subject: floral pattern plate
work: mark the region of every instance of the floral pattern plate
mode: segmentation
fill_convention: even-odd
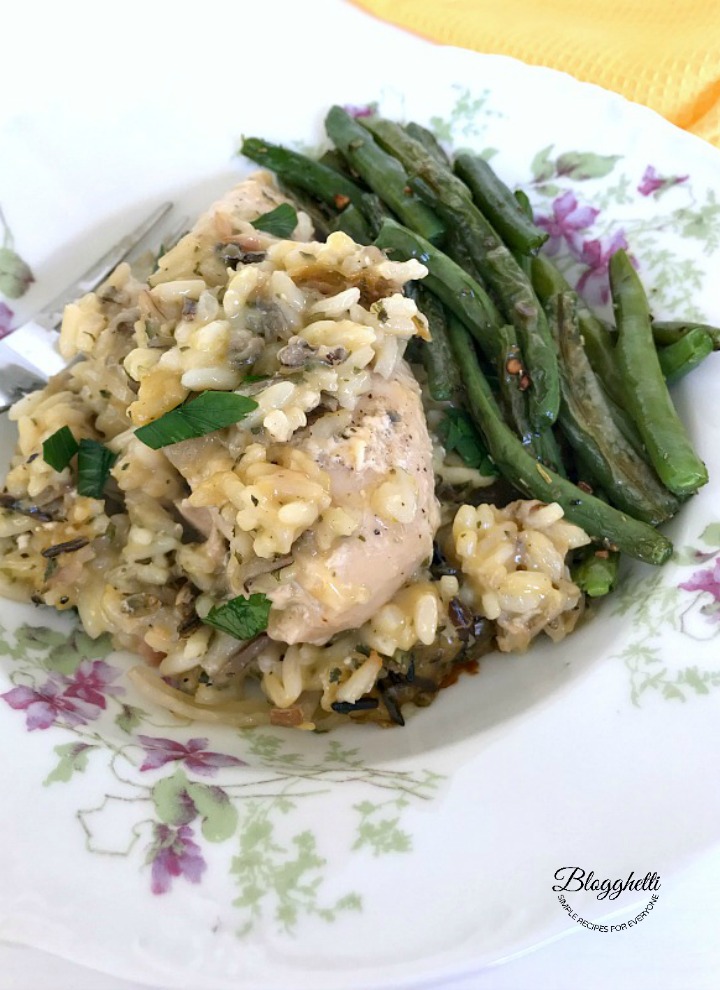
[[[182,722],[156,710],[133,692],[124,674],[132,661],[48,610],[0,602],[0,735],[3,747],[3,815],[0,824],[0,935],[145,984],[209,990],[416,986],[478,969],[562,934],[574,927],[552,889],[556,869],[574,864],[603,876],[670,872],[718,840],[720,799],[706,783],[720,711],[720,361],[713,355],[674,394],[712,479],[669,528],[678,553],[662,571],[628,564],[619,587],[582,629],[561,644],[538,643],[524,656],[493,656],[397,731],[352,727],[326,736],[275,730],[241,732]],[[0,330],[7,333],[155,203],[170,196],[192,215],[248,168],[234,156],[242,132],[307,146],[320,139],[322,114],[331,101],[427,123],[443,140],[482,151],[508,181],[527,190],[559,263],[593,306],[607,307],[607,261],[615,248],[628,247],[650,289],[655,314],[720,321],[720,155],[644,109],[555,72],[453,49],[424,50],[422,69],[401,56],[370,77],[308,72],[283,91],[268,87],[233,105],[186,86],[178,97],[183,59],[158,78],[150,101],[144,79],[127,79],[103,92],[114,113],[100,117],[93,99],[74,101],[71,73],[62,107],[54,96],[19,115],[0,118],[5,163],[0,183],[4,243],[0,251]],[[0,441],[7,458],[13,430],[5,420]],[[594,920],[611,910],[597,901]]]

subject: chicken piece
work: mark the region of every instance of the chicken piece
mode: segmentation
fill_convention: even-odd
[[[245,226],[243,222],[250,222],[280,205],[291,201],[279,189],[271,173],[262,170],[253,173],[222,196],[199,218],[192,229],[192,233],[212,241],[224,241],[229,239]],[[266,240],[260,232],[256,232],[259,239],[255,245],[248,244],[247,250],[259,250]]]
[[[238,263],[261,260],[266,249],[278,239],[252,226],[252,221],[285,203],[292,202],[279,189],[271,173],[258,170],[226,193],[201,215],[189,233],[158,260],[158,267],[148,280],[151,286],[178,279],[203,278],[209,286],[226,285],[228,266],[237,267]],[[308,215],[298,210],[298,223],[290,239],[309,240],[313,235],[313,227]]]
[[[293,550],[294,561],[288,577],[268,593],[273,602],[268,631],[271,638],[291,644],[304,642],[321,645],[340,631],[359,627],[384,605],[432,553],[434,535],[440,523],[439,506],[435,497],[431,446],[417,383],[403,361],[398,375],[389,381],[376,374],[369,391],[360,399],[348,423],[341,413],[328,413],[294,441],[330,475],[333,507],[343,509],[358,522],[353,534],[336,539],[324,552],[318,525],[302,538]],[[387,503],[405,489],[410,497],[394,503],[403,521],[388,516]],[[331,416],[337,418],[340,428],[327,437]]]

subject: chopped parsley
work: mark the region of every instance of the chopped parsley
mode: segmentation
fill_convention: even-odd
[[[250,640],[267,628],[271,602],[264,594],[254,593],[247,598],[239,596],[222,605],[213,607],[202,621],[216,629],[240,640]]]
[[[158,449],[185,440],[199,437],[236,423],[257,407],[257,402],[248,397],[234,393],[208,390],[195,399],[168,412],[158,419],[139,428],[135,432],[136,437],[151,449]]]
[[[63,426],[43,442],[43,458],[55,471],[61,471],[68,466],[73,456],[78,452],[79,446],[68,426]]]
[[[267,213],[262,215],[252,222],[252,226],[257,229],[279,238],[287,238],[291,235],[298,223],[297,211],[288,203],[283,203]]]
[[[77,454],[77,490],[80,495],[95,498],[101,498],[109,472],[116,459],[116,455],[98,441],[88,438],[82,438],[78,443],[68,426],[63,426],[43,442],[43,459],[56,470],[60,471],[69,466],[73,457]]]
[[[79,441],[77,490],[80,495],[98,499],[102,498],[104,487],[111,469],[116,459],[116,455],[101,443],[92,439],[84,438]]]
[[[495,476],[497,472],[485,448],[481,437],[470,417],[465,411],[455,408],[450,408],[446,412],[438,427],[438,434],[447,451],[456,451],[468,466],[487,476]]]

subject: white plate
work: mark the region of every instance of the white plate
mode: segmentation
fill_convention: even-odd
[[[0,694],[24,686],[0,704],[6,779],[0,835],[0,935],[142,983],[182,988],[371,988],[414,986],[474,970],[560,935],[575,926],[552,889],[556,870],[571,865],[611,878],[656,871],[662,878],[718,839],[720,797],[706,784],[720,705],[715,568],[720,541],[717,510],[720,404],[717,361],[714,356],[677,391],[680,407],[713,478],[670,528],[678,548],[694,548],[658,572],[634,565],[594,621],[559,646],[538,644],[524,657],[492,657],[399,731],[353,729],[330,736],[261,732],[247,734],[176,724],[134,697],[122,675],[128,658],[108,657],[76,635],[67,648],[67,627],[50,612],[0,604]],[[18,249],[32,265],[38,282],[16,308],[18,318],[31,312],[156,202],[169,196],[196,213],[244,171],[233,153],[243,132],[308,145],[317,139],[324,110],[332,101],[359,106],[377,100],[385,114],[446,126],[456,145],[498,149],[493,161],[506,180],[526,186],[541,214],[557,219],[565,234],[564,249],[597,261],[597,274],[583,280],[591,293],[602,293],[602,267],[613,238],[624,232],[659,313],[720,319],[717,267],[720,257],[719,154],[643,109],[557,73],[453,49],[425,51],[422,66],[402,57],[377,61],[373,76],[327,71],[318,54],[310,68],[275,67],[283,85],[262,86],[260,57],[218,57],[213,74],[196,77],[192,57],[167,58],[155,69],[82,94],[77,70],[24,113],[2,119],[3,158],[0,197]],[[612,902],[566,896],[592,922],[616,910],[618,922],[635,917],[649,895],[638,892]],[[149,768],[138,735],[176,741],[154,745],[156,768]],[[158,858],[158,842],[177,843]],[[32,632],[41,624],[63,634]],[[31,706],[33,690],[47,699]]]

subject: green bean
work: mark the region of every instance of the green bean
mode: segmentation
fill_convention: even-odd
[[[409,184],[446,222],[449,228],[454,226],[465,241],[472,258],[489,287],[496,295],[501,310],[516,329],[531,385],[527,393],[532,425],[539,430],[552,424],[557,417],[559,406],[559,383],[556,357],[545,315],[528,280],[510,252],[490,224],[473,203],[457,190],[459,180],[453,176],[449,181],[445,171],[429,157]]]
[[[514,191],[513,196],[517,204],[522,212],[528,220],[534,220],[534,216],[531,201],[523,189],[518,189]]]
[[[448,322],[448,332],[458,366],[464,381],[471,413],[486,442],[489,453],[502,474],[519,490],[546,503],[556,502],[560,504],[567,518],[610,549],[617,549],[648,563],[662,564],[671,556],[673,549],[669,540],[647,524],[629,517],[589,494],[535,461],[503,421],[479,364],[467,331],[459,321],[451,318]]]
[[[353,239],[356,243],[360,244],[367,245],[372,243],[373,237],[371,230],[363,215],[354,203],[350,203],[336,218],[332,226],[332,230],[341,230]]]
[[[668,385],[674,384],[699,365],[713,350],[713,338],[704,330],[699,327],[695,327],[678,341],[658,350],[658,356],[663,374]]]
[[[422,284],[418,284],[415,291],[418,307],[427,319],[432,340],[422,340],[420,347],[421,360],[427,375],[429,392],[434,401],[449,401],[456,402],[462,390],[462,383],[447,336],[445,311],[441,302]]]
[[[502,369],[508,359],[507,348],[517,344],[514,328],[503,325],[500,315],[482,287],[477,283],[457,264],[431,244],[392,220],[386,220],[374,243],[394,257],[404,260],[415,257],[428,268],[429,273],[422,284],[441,300],[449,311],[453,312],[463,321],[479,344],[493,369]],[[513,379],[501,371],[498,386],[503,395],[505,407],[522,442],[535,452],[532,428],[527,415],[526,393],[517,386],[523,372],[520,366]]]
[[[564,463],[560,446],[552,428],[548,427],[537,433],[533,434],[533,446],[538,460],[563,478],[567,477],[567,472]]]
[[[559,420],[564,433],[593,484],[599,483],[613,505],[624,512],[655,526],[671,518],[679,508],[679,503],[662,485],[652,469],[641,459],[616,425],[602,389],[585,354],[575,312],[575,294],[568,292],[553,296],[549,304],[550,323],[558,347],[562,398]]]
[[[305,190],[329,206],[340,209],[350,201],[362,211],[362,190],[349,179],[331,168],[297,152],[254,137],[244,139],[240,150],[243,155],[274,172],[286,182]]]
[[[533,221],[533,213],[531,204],[529,198],[523,190],[516,190],[514,194],[514,198],[517,204],[528,220]],[[515,249],[513,254],[518,264],[521,268],[527,279],[532,283],[532,256],[521,252]]]
[[[525,448],[537,459],[541,459],[535,441],[535,435],[528,417],[527,398],[524,387],[522,359],[513,326],[505,325],[497,330],[501,346],[497,364],[498,388],[505,414],[505,420],[515,431]]]
[[[642,436],[651,461],[660,478],[669,490],[679,496],[689,495],[708,482],[707,469],[696,453],[669,395],[653,340],[648,302],[639,278],[625,251],[619,250],[611,257],[609,265],[610,284],[618,329],[618,340],[615,351],[619,371],[625,387],[625,405]]]
[[[456,232],[451,230],[446,235],[443,245],[443,249],[447,256],[454,261],[478,284],[483,288],[486,293],[488,292],[487,286],[470,254],[464,241]]]
[[[695,329],[700,329],[706,332],[712,338],[714,350],[720,350],[720,328],[702,323],[690,321],[653,321],[652,326],[653,337],[657,346],[666,346],[677,342]]]
[[[346,159],[338,149],[334,148],[329,148],[321,154],[317,160],[320,164],[324,165],[347,178],[358,186],[362,186],[362,180],[354,173]]]
[[[580,550],[580,559],[570,568],[573,581],[586,594],[592,598],[601,597],[611,592],[616,582],[620,556],[616,551],[600,550],[591,545]]]
[[[448,158],[443,154],[437,155],[419,139],[410,134],[410,126],[404,128],[392,121],[374,117],[363,120],[363,126],[371,132],[381,147],[399,161],[410,176],[425,164],[429,157],[434,158],[439,167],[444,170],[447,181],[456,183],[457,192],[469,198],[471,194],[453,174]],[[486,290],[485,284],[465,243],[451,225],[446,232],[443,244],[443,251]]]
[[[363,193],[363,210],[371,233],[373,238],[377,236],[385,219],[392,216],[381,200],[375,193]]]
[[[426,151],[430,154],[441,164],[450,166],[450,160],[442,146],[432,131],[415,122],[409,122],[404,128],[409,136],[423,145]]]
[[[423,282],[448,308],[459,316],[472,332],[490,363],[495,365],[499,357],[499,342],[497,332],[503,321],[496,307],[483,288],[468,275],[463,269],[440,250],[418,235],[389,218],[383,224],[374,244],[389,252],[391,256],[404,260],[415,257],[427,267],[429,273]]]
[[[613,338],[601,322],[579,299],[577,313],[579,325],[583,338],[584,346],[594,372],[598,375],[606,391],[618,406],[624,407],[624,388],[615,362]],[[571,286],[552,262],[542,254],[533,257],[531,264],[532,282],[535,291],[542,304],[546,306],[550,298],[560,292],[572,291]]]
[[[528,218],[507,186],[501,181],[488,163],[482,157],[463,151],[455,157],[454,171],[470,190],[474,201],[482,213],[489,221],[511,250],[527,255],[535,253],[547,239],[548,234],[534,223],[532,217]]]
[[[634,422],[625,410],[621,407],[610,397],[602,385],[604,397],[614,422],[617,427],[636,453],[637,456],[649,465],[649,461],[646,448],[639,432]]]
[[[471,194],[468,188],[454,175],[447,156],[438,156],[428,149],[423,142],[412,137],[407,130],[392,121],[377,117],[363,119],[363,126],[372,133],[375,139],[384,150],[398,160],[411,178],[431,160],[435,167],[440,170],[448,182],[452,184],[456,192],[470,200]]]
[[[377,145],[367,130],[339,106],[333,106],[327,115],[325,123],[329,137],[370,187],[405,224],[432,242],[440,240],[444,233],[444,224],[409,188],[407,175],[401,164]],[[358,202],[358,208],[362,209],[362,205]]]
[[[536,459],[565,477],[561,453],[552,429],[548,428],[538,432],[533,429],[529,419],[526,388],[527,381],[517,340],[514,329],[511,325],[504,325],[498,332],[502,347],[497,372],[498,390],[505,413],[505,420],[515,431],[527,451]]]

